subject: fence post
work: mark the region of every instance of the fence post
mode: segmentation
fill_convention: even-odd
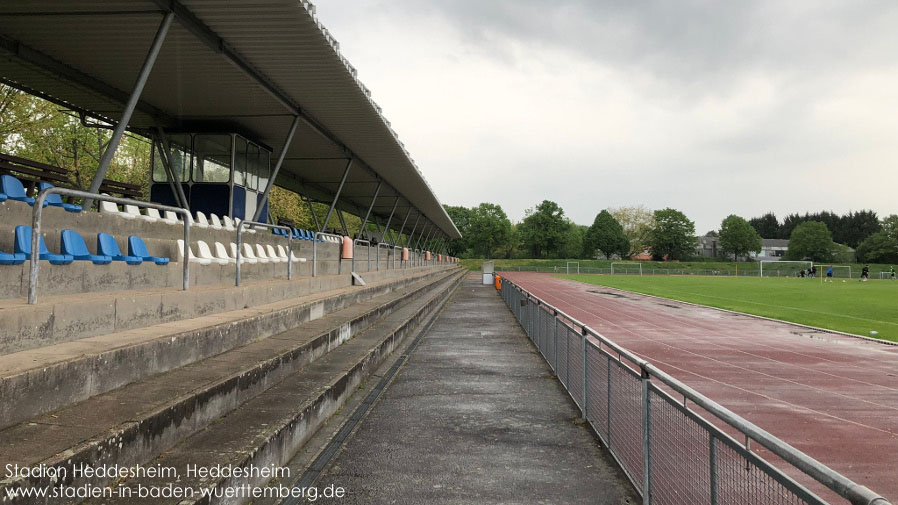
[[[710,500],[711,505],[718,505],[718,493],[717,470],[717,446],[715,437],[713,432],[709,432],[709,457],[710,479]]]
[[[607,401],[606,406],[607,410],[606,414],[606,428],[608,447],[611,448],[611,429],[612,425],[611,421],[612,415],[612,379],[611,366],[612,359],[610,355],[606,356],[607,361],[607,365],[606,369],[607,373]]]
[[[583,361],[582,376],[582,418],[587,421],[588,415],[587,372],[587,332],[585,328],[581,328],[581,340]]]
[[[557,378],[558,356],[558,315],[557,311],[553,310],[554,332],[553,331],[554,345],[554,362],[553,373]]]
[[[641,374],[642,396],[642,440],[643,462],[643,505],[651,505],[651,449],[650,430],[651,426],[650,413],[650,397],[649,382],[650,378],[648,372],[642,367]]]

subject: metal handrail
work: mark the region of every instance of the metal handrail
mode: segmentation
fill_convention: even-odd
[[[655,378],[672,389],[741,433],[749,440],[753,440],[771,452],[813,479],[847,500],[853,505],[890,505],[889,501],[868,488],[853,481],[707,397],[703,395],[657,367],[610,340],[572,316],[527,291],[512,281],[502,277],[503,288],[507,284],[521,293],[525,298],[545,307],[579,327],[582,334],[592,336],[598,343],[589,342],[596,348],[602,350],[602,345],[614,351],[619,359],[626,358],[641,372],[645,388],[651,379]]]
[[[46,198],[51,194],[58,194],[77,198],[107,201],[123,205],[134,205],[140,207],[172,212],[186,216],[183,220],[184,228],[184,240],[185,244],[182,286],[184,291],[189,289],[189,247],[190,213],[187,209],[162,205],[154,203],[115,197],[83,191],[56,187],[50,187],[38,193],[33,206],[30,267],[28,293],[28,304],[37,304],[36,290],[38,281],[40,246],[40,233],[42,212]]]
[[[370,271],[370,251],[371,243],[369,240],[361,239],[353,239],[353,256],[351,266],[352,271],[355,272],[355,267],[354,269],[355,261],[355,245],[361,243],[365,243],[367,247],[366,255],[366,259],[367,271]]]
[[[385,243],[378,243],[376,246],[376,270],[380,271],[379,270],[379,250],[382,246],[390,248],[393,247],[391,244]],[[386,268],[389,269],[389,263]],[[388,260],[389,258],[389,252],[388,254]]]
[[[236,235],[236,263],[235,286],[240,286],[241,278],[242,248],[242,235],[244,228],[250,225],[256,227],[260,227],[268,229],[278,229],[285,230],[288,234],[284,237],[287,241],[287,279],[292,281],[292,262],[293,264],[292,244],[293,240],[292,229],[288,227],[259,222],[242,220],[237,226]]]
[[[318,236],[329,236],[337,238],[342,242],[343,237],[339,235],[323,232],[316,232],[313,236],[313,255],[312,276],[315,277],[317,276],[317,252]],[[342,254],[338,254],[338,274],[341,270],[342,262]]]

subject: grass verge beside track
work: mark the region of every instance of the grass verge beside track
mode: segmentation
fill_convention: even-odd
[[[898,342],[898,281],[874,280],[864,283],[854,280],[821,283],[819,279],[779,278],[690,277],[579,275],[558,275],[558,277],[609,287],[741,312],[823,328]]]

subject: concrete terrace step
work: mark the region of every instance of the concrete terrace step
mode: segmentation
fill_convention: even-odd
[[[206,467],[258,468],[284,465],[332,414],[338,410],[357,387],[405,338],[416,330],[448,300],[452,293],[464,278],[464,272],[457,272],[449,278],[433,286],[353,339],[253,398],[226,416],[166,451],[147,465],[178,469],[178,478],[137,478],[116,483],[135,491],[139,487],[164,486],[172,482],[178,487],[195,489],[195,495],[188,499],[150,499],[140,501],[150,504],[174,504],[209,503],[201,495],[199,490],[235,488],[242,485],[261,486],[271,479],[266,477],[244,478],[207,477],[199,475],[188,476],[187,465]],[[133,498],[122,496],[86,501],[90,505],[134,503]],[[213,498],[210,503],[247,503],[251,498],[221,500]]]
[[[22,299],[0,300],[0,355],[101,335],[262,305],[321,292],[352,286],[351,276],[347,272],[341,275],[326,275],[315,277],[296,277],[292,280],[280,279],[247,282],[238,288],[232,285],[196,286],[185,292],[177,288],[168,288],[88,293],[73,295],[40,295],[36,305],[29,305]],[[406,269],[395,269],[366,273],[365,279],[373,282],[393,278],[425,274],[448,267],[419,267]]]
[[[9,428],[0,432],[0,447],[4,447],[6,463],[30,466],[41,464],[68,469],[69,477],[74,464],[132,466],[147,461],[296,372],[338,348],[353,336],[394,313],[435,289],[432,281],[424,280],[413,285],[337,311],[288,331],[199,362],[157,375]],[[39,487],[50,485],[49,479],[33,478],[7,482],[1,485]],[[79,485],[89,482],[94,485],[106,483],[98,479],[70,480],[68,484]],[[445,285],[456,276],[439,280],[438,285]],[[22,500],[12,503],[35,503]]]
[[[326,314],[401,288],[415,282],[428,282],[451,273],[446,270],[432,270],[420,275],[377,282],[364,287],[349,287],[308,296],[288,299],[265,305],[98,336],[36,349],[0,356],[0,427],[6,427],[32,417],[119,387],[142,378],[186,365],[294,328],[307,321],[315,320]]]

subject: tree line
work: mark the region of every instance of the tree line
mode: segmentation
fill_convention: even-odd
[[[556,202],[545,200],[526,210],[522,221],[514,224],[498,204],[483,203],[475,207],[444,206],[464,237],[450,243],[450,253],[461,257],[494,258],[559,258],[582,259],[651,258],[655,260],[691,260],[700,256],[694,224],[683,212],[670,208],[652,211],[642,205],[606,209],[599,212],[590,226],[576,224],[565,216],[563,209]],[[717,238],[719,259],[748,260],[762,251],[762,238],[783,238],[791,240],[784,259],[842,263],[849,262],[898,263],[898,216],[892,215],[880,220],[874,211],[865,210],[840,216],[830,212],[791,214],[781,223],[772,212],[749,220],[733,214],[722,220],[720,228],[706,234]]]

